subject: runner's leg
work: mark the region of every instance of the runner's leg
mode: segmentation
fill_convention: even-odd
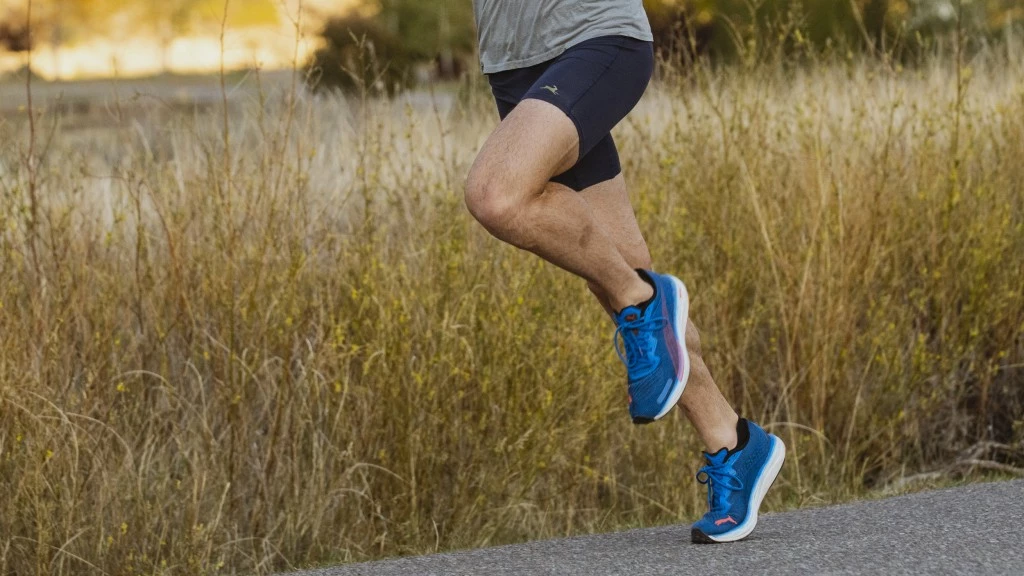
[[[616,246],[618,251],[632,268],[648,270],[652,268],[652,260],[648,246],[643,236],[628,197],[627,188],[622,173],[612,179],[591,186],[580,193],[590,207],[599,226]],[[614,319],[615,311],[611,306],[607,296],[599,286],[593,283],[588,283],[589,288],[609,315]]]
[[[494,131],[479,154],[470,172],[466,187],[466,203],[475,218],[497,238],[533,253],[599,287],[612,307],[619,310],[647,300],[654,294],[651,286],[642,280],[619,252],[616,246],[596,221],[589,204],[576,192],[565,186],[549,182],[551,178],[570,169],[579,159],[579,134],[573,121],[556,106],[540,100],[526,99],[519,104]]]
[[[681,398],[679,405],[700,436],[708,451],[713,453],[722,448],[736,448],[738,416],[719,390],[703,360],[699,332],[690,321],[687,326],[686,345],[691,361],[691,370],[689,380]],[[591,208],[595,221],[616,246],[621,255],[632,268],[651,269],[651,256],[629,200],[624,176],[620,174],[614,178],[587,188],[581,194]],[[610,310],[609,299],[598,284],[587,283],[606,311]]]

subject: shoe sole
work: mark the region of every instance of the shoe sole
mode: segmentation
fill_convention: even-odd
[[[736,542],[745,538],[756,528],[760,505],[777,478],[785,461],[786,451],[784,443],[776,436],[770,434],[773,444],[771,454],[768,462],[762,470],[757,480],[748,505],[749,514],[746,520],[734,529],[728,532],[716,536],[707,535],[695,527],[691,532],[691,538],[694,543],[704,544]]]
[[[678,353],[683,365],[682,375],[676,382],[674,387],[668,395],[665,406],[661,410],[652,420],[644,419],[636,423],[641,424],[659,420],[669,413],[676,405],[684,392],[690,373],[691,365],[685,341],[688,319],[689,299],[688,292],[683,282],[672,276],[668,276],[675,287],[677,302],[673,328],[677,337]]]

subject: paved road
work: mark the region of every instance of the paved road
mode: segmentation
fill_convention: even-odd
[[[797,574],[830,575],[847,574],[1024,575],[1024,481],[976,485],[856,504],[762,516],[756,531],[746,542],[724,545],[691,545],[686,525],[542,542],[302,572],[303,576],[529,575],[588,576],[621,574],[631,576],[654,575]]]

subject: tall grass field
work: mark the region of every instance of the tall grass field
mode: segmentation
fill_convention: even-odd
[[[127,114],[110,102],[102,126],[75,127],[39,106],[0,120],[0,574],[265,574],[299,567],[695,520],[705,510],[705,493],[692,477],[700,465],[698,440],[680,413],[638,429],[627,418],[625,373],[611,346],[613,327],[582,281],[488,236],[469,216],[462,199],[464,175],[497,117],[481,79],[450,90],[394,96],[313,95],[301,90],[261,93],[240,104],[178,113]],[[853,499],[932,480],[1022,473],[1024,422],[1024,61],[994,49],[958,63],[941,59],[914,68],[838,58],[828,63],[663,67],[648,96],[616,132],[637,213],[659,269],[687,282],[710,369],[736,408],[785,440],[790,458],[765,505],[769,511]]]

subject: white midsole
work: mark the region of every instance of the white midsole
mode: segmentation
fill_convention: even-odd
[[[677,338],[679,357],[683,364],[682,376],[668,397],[664,406],[653,420],[659,420],[671,411],[675,407],[682,395],[686,386],[690,372],[690,361],[685,342],[685,338],[688,319],[689,298],[687,290],[684,284],[674,277],[669,277],[676,287],[677,297],[676,313],[674,320],[674,327]]]
[[[715,542],[724,543],[737,541],[747,537],[755,529],[758,519],[759,508],[767,492],[777,477],[784,463],[786,450],[784,443],[776,436],[770,435],[773,444],[768,464],[764,468],[757,480],[749,502],[747,518],[736,528],[724,534],[708,537]]]

